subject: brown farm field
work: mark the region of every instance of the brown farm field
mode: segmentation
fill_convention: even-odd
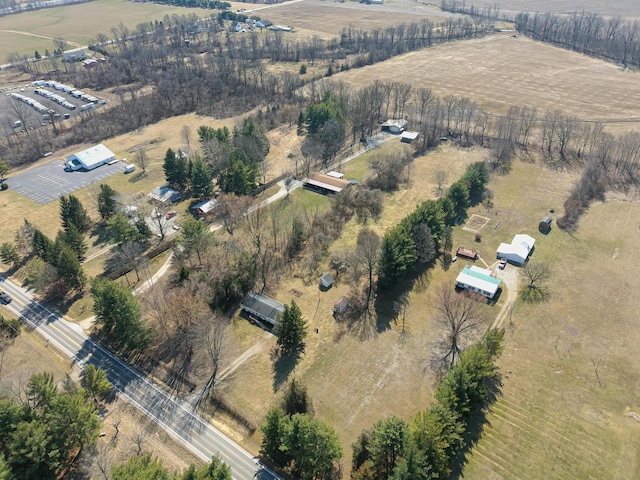
[[[341,3],[318,0],[305,0],[301,2],[279,8],[258,11],[256,14],[269,20],[276,24],[289,25],[296,29],[302,29],[306,32],[311,32],[323,37],[338,35],[343,28],[350,26],[365,30],[369,30],[407,23],[416,22],[427,19],[435,23],[443,22],[446,17],[454,17],[458,15],[442,11],[438,8],[404,0],[394,0],[388,1],[381,5],[369,5],[352,2]]]
[[[620,132],[640,128],[640,85],[638,73],[622,70],[616,65],[531,40],[523,36],[513,37],[507,34],[495,34],[483,38],[451,43],[410,53],[370,66],[337,74],[333,76],[359,87],[379,80],[408,82],[415,88],[428,87],[441,97],[450,94],[469,97],[486,111],[493,114],[504,114],[511,105],[536,107],[539,112],[558,109],[585,120],[605,122],[607,130]]]
[[[589,12],[593,12],[605,17],[614,17],[616,16],[636,18],[640,17],[640,6],[636,0],[610,0],[606,1],[598,0],[554,0],[552,3],[547,0],[510,0],[507,2],[502,2],[498,3],[501,12],[514,15],[520,12],[549,12],[559,14],[567,14],[584,11]],[[497,4],[491,0],[475,0],[471,3],[477,7],[485,7],[489,6],[493,7]]]

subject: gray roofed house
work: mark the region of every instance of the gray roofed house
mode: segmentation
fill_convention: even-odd
[[[333,286],[334,280],[333,276],[329,273],[326,273],[321,276],[319,281],[319,285],[320,289],[328,290],[329,289]]]
[[[241,303],[241,308],[251,315],[273,326],[277,326],[279,324],[279,320],[285,309],[284,304],[262,294],[255,292],[247,295]]]

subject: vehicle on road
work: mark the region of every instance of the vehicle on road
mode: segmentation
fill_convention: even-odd
[[[12,298],[10,295],[3,291],[0,291],[0,303],[4,304],[8,304],[11,303],[12,299]]]
[[[166,214],[165,219],[168,220],[177,216],[178,212],[174,211],[170,211]]]

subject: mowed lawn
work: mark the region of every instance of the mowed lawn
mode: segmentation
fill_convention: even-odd
[[[508,241],[516,231],[532,234],[538,239],[531,261],[546,261],[552,266],[552,278],[547,282],[552,298],[546,303],[534,306],[517,303],[510,322],[506,321],[505,351],[498,363],[504,384],[502,395],[492,409],[481,439],[468,456],[463,478],[473,480],[500,479],[640,479],[640,467],[637,454],[640,448],[640,424],[628,416],[630,411],[640,412],[640,361],[637,352],[640,336],[637,326],[637,309],[635,279],[640,263],[637,235],[640,222],[640,204],[615,201],[593,205],[573,236],[554,228],[547,237],[536,232],[537,222],[549,207],[555,207],[558,216],[562,194],[572,183],[571,177],[519,163],[510,175],[498,178],[491,183],[499,216],[506,219],[498,229],[492,231],[493,220],[485,227],[479,248],[491,251],[499,241]],[[594,369],[598,365],[599,381]]]
[[[131,30],[135,29],[138,24],[146,22],[161,21],[165,15],[184,15],[195,14],[201,18],[215,13],[218,11],[193,8],[189,9],[151,3],[130,2],[119,0],[95,0],[88,3],[47,9],[6,16],[0,19],[0,57],[3,64],[9,53],[16,52],[33,56],[35,48],[43,55],[45,50],[54,51],[52,38],[61,37],[70,42],[70,47],[87,45],[91,41],[95,41],[96,35],[100,33],[112,37],[111,28],[123,24]]]
[[[415,88],[424,87],[431,88],[439,97],[451,94],[472,99],[481,108],[492,114],[505,114],[511,105],[536,107],[540,113],[557,109],[581,119],[605,122],[608,130],[617,133],[640,128],[640,78],[634,71],[624,71],[617,65],[532,40],[519,35],[515,39],[509,34],[494,34],[484,38],[455,42],[405,54],[374,65],[339,73],[333,77],[359,87],[371,84],[376,80],[407,82]]]
[[[554,0],[552,3],[547,0],[509,0],[509,2],[504,2],[497,4],[500,8],[500,12],[507,12],[512,15],[525,11],[532,12],[549,12],[557,14],[566,14],[583,11],[588,12],[593,12],[605,17],[611,17],[620,16],[624,18],[640,18],[640,6],[636,0],[609,0],[605,2],[601,0]],[[488,6],[495,7],[496,3],[491,0],[474,0],[473,4],[474,6],[483,8]]]

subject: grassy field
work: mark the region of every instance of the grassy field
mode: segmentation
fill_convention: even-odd
[[[558,109],[582,119],[604,122],[608,130],[621,132],[640,128],[640,85],[637,72],[623,71],[616,65],[531,40],[522,36],[514,38],[506,34],[497,34],[480,39],[456,42],[406,54],[378,64],[333,75],[337,79],[344,80],[356,86],[368,85],[377,80],[401,81],[409,83],[415,88],[428,86],[439,96],[450,94],[468,97],[489,113],[504,114],[511,105],[536,107],[539,112]]]
[[[482,242],[477,247],[485,257],[492,254],[500,241],[508,241],[514,232],[528,233],[538,239],[532,261],[547,261],[552,267],[552,279],[547,283],[552,295],[549,302],[536,306],[517,303],[510,324],[506,322],[507,331],[505,352],[499,362],[504,384],[502,395],[493,408],[481,439],[468,456],[464,479],[530,479],[603,478],[632,479],[640,476],[640,465],[636,454],[640,445],[640,425],[627,416],[630,411],[638,411],[640,361],[634,351],[640,337],[635,327],[637,310],[634,299],[632,278],[640,265],[636,238],[640,215],[640,205],[626,202],[614,202],[594,205],[581,223],[577,233],[571,236],[555,228],[546,237],[536,232],[537,222],[552,206],[557,208],[573,181],[570,175],[562,175],[524,163],[517,163],[511,175],[495,178],[489,186],[495,193],[495,206],[491,212],[480,206],[470,212],[503,220],[498,230],[491,229],[496,222],[492,219],[482,232]],[[473,234],[456,229],[456,242],[473,244]],[[594,367],[599,362],[600,386]]]
[[[53,38],[63,37],[73,46],[85,46],[100,33],[112,36],[110,29],[122,23],[130,29],[134,29],[138,24],[162,19],[165,15],[187,15],[193,13],[201,17],[208,16],[216,11],[191,8],[187,9],[151,3],[130,2],[119,0],[95,0],[88,3],[21,13],[0,18],[0,61],[5,60],[9,52],[16,52],[32,55],[36,49],[43,55],[46,48],[53,52]]]
[[[618,16],[636,18],[640,17],[640,10],[638,2],[631,0],[609,0],[605,2],[598,0],[556,0],[552,2],[545,0],[509,0],[509,2],[499,3],[500,11],[513,15],[517,13],[526,11],[533,12],[548,12],[560,14],[566,14],[583,11],[594,12],[606,17],[613,17]],[[489,6],[493,7],[497,4],[490,0],[474,0],[473,5],[477,7],[484,7]]]

